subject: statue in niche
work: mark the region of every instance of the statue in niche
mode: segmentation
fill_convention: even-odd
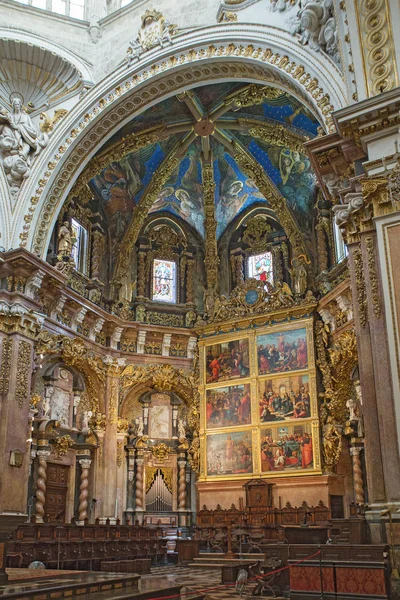
[[[289,271],[293,281],[293,287],[296,295],[304,295],[307,290],[307,271],[305,266],[306,260],[305,255],[300,255],[292,260],[292,267]]]
[[[350,398],[349,398],[346,403],[346,408],[348,408],[349,412],[349,419],[350,421],[354,421],[358,420],[358,417],[356,413],[357,403],[356,399]]]
[[[144,426],[143,417],[139,417],[139,420],[137,424],[137,437],[143,437],[144,433]]]
[[[71,257],[72,250],[74,241],[72,235],[71,227],[69,221],[64,221],[58,232],[58,256],[61,261],[63,257]]]
[[[0,148],[3,166],[6,173],[7,179],[13,194],[17,193],[24,179],[28,177],[30,173],[30,166],[32,157],[36,156],[48,143],[48,136],[37,128],[23,106],[21,96],[14,94],[11,97],[11,111],[9,112],[4,109],[0,111]]]
[[[186,434],[184,421],[181,419],[179,419],[178,422],[178,439],[186,439]]]

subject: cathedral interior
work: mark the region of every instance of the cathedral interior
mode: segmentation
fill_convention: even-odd
[[[299,599],[400,599],[400,271],[394,268],[400,255],[400,3],[396,0],[159,0],[91,0],[0,0],[0,596],[6,598],[183,598],[219,600],[255,596]]]

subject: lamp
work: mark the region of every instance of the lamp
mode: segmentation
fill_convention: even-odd
[[[390,545],[390,550],[392,566],[392,570],[391,577],[394,579],[399,579],[399,573],[397,567],[396,554],[394,548],[394,534],[393,527],[392,514],[390,508],[388,508],[380,512],[380,517],[389,516]],[[399,508],[396,513],[400,512]]]

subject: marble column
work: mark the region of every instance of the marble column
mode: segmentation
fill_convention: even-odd
[[[353,480],[355,503],[363,505],[365,500],[364,497],[363,474],[362,471],[360,457],[360,453],[363,447],[357,446],[351,446],[350,449],[350,454],[352,458],[353,476]]]
[[[36,486],[36,502],[35,506],[36,522],[39,523],[44,523],[44,508],[46,500],[47,459],[50,455],[50,449],[40,449],[41,444],[39,443],[43,440],[39,440],[37,453],[38,463],[38,468]],[[46,443],[47,446],[47,440]]]
[[[128,448],[128,466],[127,489],[126,512],[126,517],[131,519],[131,522],[133,519],[134,508],[135,490],[135,480],[134,476],[135,462],[135,448]]]
[[[186,526],[186,467],[186,461],[184,456],[179,456],[178,459],[178,513],[179,513],[178,517],[180,526]]]
[[[144,503],[144,454],[142,450],[137,450],[136,461],[136,468],[135,491],[135,517],[141,525],[143,523]]]
[[[88,499],[89,477],[89,471],[92,460],[86,457],[79,459],[79,464],[81,468],[80,480],[79,501],[79,510],[78,508],[79,516],[79,524],[83,525],[85,519],[88,515],[87,508],[88,510],[88,504],[87,497]]]

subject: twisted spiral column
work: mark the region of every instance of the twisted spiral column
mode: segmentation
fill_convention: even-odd
[[[46,500],[46,482],[47,476],[46,472],[47,468],[47,459],[50,455],[50,451],[46,450],[38,450],[37,453],[39,465],[38,464],[38,469],[36,485],[36,497],[35,512],[36,520],[39,524],[44,522],[44,507]]]
[[[186,475],[185,470],[186,460],[179,460],[178,463],[179,467],[178,490],[178,509],[186,509]]]
[[[79,521],[83,522],[88,515],[87,511],[88,503],[87,499],[88,495],[88,491],[89,483],[88,479],[89,473],[89,469],[92,461],[89,459],[80,459],[79,463],[81,467],[80,483],[79,506],[78,510],[79,514]]]
[[[364,504],[364,494],[363,477],[361,465],[360,456],[361,447],[354,446],[350,448],[350,453],[352,457],[353,475],[355,498],[356,503],[360,504]]]
[[[136,511],[143,511],[143,482],[144,462],[144,458],[137,458],[136,461],[137,469],[136,473],[135,492],[135,507]]]

